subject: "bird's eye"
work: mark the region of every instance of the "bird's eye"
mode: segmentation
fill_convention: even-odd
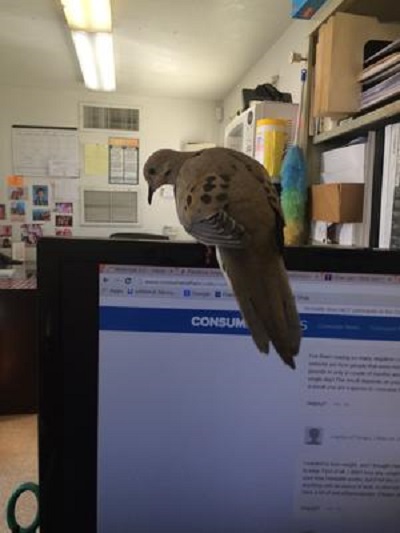
[[[154,168],[150,168],[148,171],[149,174],[151,175],[155,175],[156,173],[156,169]]]

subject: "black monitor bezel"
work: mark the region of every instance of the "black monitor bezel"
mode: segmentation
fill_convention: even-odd
[[[93,239],[69,239],[43,238],[38,247],[39,329],[40,380],[39,385],[39,467],[41,532],[50,533],[76,530],[96,533],[97,465],[98,326],[99,264],[151,265],[202,268],[218,268],[215,255],[202,245],[190,243]],[[287,247],[283,253],[288,270],[318,272],[334,272],[392,274],[400,275],[400,251],[323,247]]]

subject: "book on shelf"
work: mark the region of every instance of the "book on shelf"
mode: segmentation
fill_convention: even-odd
[[[366,68],[382,59],[383,58],[388,56],[396,52],[400,52],[400,39],[399,39],[389,43],[385,46],[381,46],[379,50],[368,57],[364,62],[364,67]]]
[[[387,57],[381,59],[376,63],[369,66],[363,70],[359,78],[359,81],[363,82],[376,76],[381,75],[386,71],[387,72],[399,63],[400,59],[400,52],[395,52],[397,53],[392,54]]]
[[[370,107],[374,106],[389,99],[393,97],[400,96],[400,72],[393,75],[370,88],[362,92],[361,97],[361,109],[365,110]]]
[[[361,244],[366,247],[377,245],[374,236],[377,232],[375,229],[376,222],[374,220],[373,215],[376,210],[374,198],[377,190],[380,190],[380,173],[379,165],[377,166],[378,139],[375,131],[368,132],[367,148],[364,160],[364,185],[365,183],[364,192],[363,221],[362,239]]]
[[[386,126],[385,131],[384,161],[382,179],[381,203],[380,212],[379,239],[379,247],[384,248],[400,248],[400,123]]]
[[[360,80],[362,84],[363,90],[367,90],[373,86],[377,83],[386,80],[390,76],[397,74],[400,70],[400,62],[397,62],[385,70],[377,73],[370,77]]]
[[[398,181],[396,187],[395,185],[393,202],[392,221],[391,244],[391,248],[400,248],[400,186]]]
[[[361,111],[367,111],[372,107],[376,106],[390,100],[400,98],[400,40],[397,40],[384,47],[377,53],[368,58],[364,64],[364,68],[358,79],[361,85],[361,92],[360,105]]]

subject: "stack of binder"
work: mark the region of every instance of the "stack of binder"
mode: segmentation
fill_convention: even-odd
[[[374,106],[381,105],[393,100],[400,99],[400,39],[386,46],[376,53],[371,56],[365,61],[363,70],[359,78],[361,85],[361,110],[368,110]]]

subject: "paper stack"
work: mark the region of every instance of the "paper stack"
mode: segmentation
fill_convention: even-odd
[[[378,104],[382,104],[387,101],[396,99],[400,97],[400,40],[397,40],[382,49],[370,57],[364,64],[364,68],[359,79],[362,87],[361,98],[361,109],[366,110]]]

